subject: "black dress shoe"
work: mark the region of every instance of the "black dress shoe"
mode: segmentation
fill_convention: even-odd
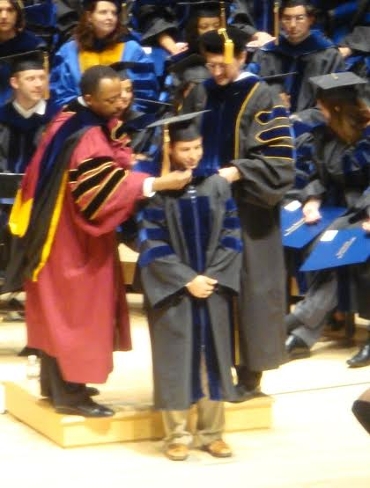
[[[286,351],[288,355],[289,359],[298,359],[310,357],[310,349],[306,343],[300,338],[292,334],[286,339],[285,345]]]
[[[114,410],[102,405],[95,403],[93,400],[89,399],[77,405],[56,405],[54,410],[58,413],[70,415],[75,415],[92,418],[94,417],[97,418],[110,417],[115,414]]]
[[[252,399],[258,397],[265,396],[265,394],[261,391],[261,387],[259,386],[253,389],[247,389],[244,384],[238,383],[235,388],[237,393],[237,398],[229,403],[241,403]]]
[[[349,367],[352,368],[362,367],[370,365],[370,342],[366,342],[361,348],[354,356],[346,361]]]

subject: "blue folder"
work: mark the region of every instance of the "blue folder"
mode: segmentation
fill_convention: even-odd
[[[281,209],[281,218],[282,240],[283,246],[298,249],[302,249],[320,234],[337,218],[344,214],[347,209],[343,207],[337,207],[326,206],[320,207],[320,213],[322,217],[316,224],[306,224],[303,217],[302,206],[292,211],[283,206]]]
[[[370,256],[370,235],[360,228],[354,228],[352,229],[346,229],[338,230],[335,236],[331,241],[319,240],[311,253],[300,269],[300,271],[313,271],[357,264],[366,262]]]

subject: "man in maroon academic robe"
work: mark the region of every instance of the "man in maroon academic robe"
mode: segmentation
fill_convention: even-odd
[[[81,82],[82,98],[72,111],[64,110],[57,116],[49,127],[26,173],[10,219],[11,232],[17,236],[18,251],[13,261],[19,261],[21,266],[8,273],[9,288],[13,288],[10,276],[23,280],[26,292],[26,318],[29,346],[42,350],[41,369],[41,387],[58,412],[93,417],[112,416],[114,411],[92,401],[86,383],[104,383],[113,368],[113,349],[126,350],[131,347],[128,314],[123,282],[118,260],[115,228],[131,215],[138,200],[158,190],[166,188],[181,188],[190,180],[190,172],[175,172],[164,177],[154,179],[143,173],[132,173],[124,170],[130,166],[131,153],[117,141],[112,141],[109,130],[113,117],[118,116],[122,105],[120,79],[111,68],[96,66],[86,71]]]

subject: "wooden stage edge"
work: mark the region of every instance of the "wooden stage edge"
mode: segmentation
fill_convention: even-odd
[[[47,401],[32,393],[29,386],[21,383],[4,382],[6,411],[11,415],[62,447],[66,448],[92,445],[145,440],[160,440],[163,436],[163,431],[160,413],[152,409],[147,405],[126,406],[118,403],[111,404],[101,396],[98,401],[114,409],[117,413],[111,418],[86,418],[79,416],[57,414]],[[226,432],[232,432],[259,429],[267,429],[272,427],[272,409],[273,399],[268,396],[260,396],[248,401],[236,404],[226,403]],[[190,425],[195,425],[196,412],[192,411],[190,418]]]

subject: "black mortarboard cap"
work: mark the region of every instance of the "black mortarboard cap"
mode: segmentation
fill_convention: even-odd
[[[177,74],[181,80],[186,81],[197,83],[201,83],[202,82],[209,77],[209,72],[205,66],[205,62],[204,57],[199,54],[193,53],[169,65],[168,70],[170,72]]]
[[[30,51],[6,56],[0,58],[0,64],[7,65],[9,70],[9,76],[12,76],[16,73],[32,69],[45,69],[45,53],[40,50],[34,50]]]
[[[147,128],[152,128],[160,126],[168,127],[170,140],[172,142],[186,141],[190,141],[198,138],[201,136],[199,126],[197,123],[199,116],[208,111],[198,111],[192,113],[177,115],[158,120],[147,126]]]
[[[28,70],[39,70],[45,68],[45,55],[43,51],[38,50],[33,52],[23,53],[21,55],[14,57],[11,63],[11,73],[12,75],[16,73]]]
[[[209,31],[200,36],[200,44],[203,49],[208,52],[215,54],[224,54],[225,50],[225,38],[222,34],[217,31]],[[232,42],[234,46],[235,53],[237,54],[242,52],[246,49],[246,45],[250,39],[250,35],[235,27],[231,26],[227,26],[226,30],[227,36]]]
[[[184,5],[190,7],[190,16],[195,17],[220,17],[221,13],[221,4],[223,3],[226,9],[231,3],[231,0],[227,0],[223,2],[219,1],[211,0],[205,0],[201,1],[195,0],[193,1],[176,2],[179,4],[177,5]]]
[[[162,175],[167,174],[170,170],[169,143],[193,141],[201,136],[199,126],[197,122],[199,116],[207,111],[198,111],[185,114],[172,116],[161,119],[147,126],[147,128],[153,128],[163,126],[163,147],[162,166],[161,173]]]
[[[347,72],[341,72],[318,76],[309,78],[309,81],[313,84],[316,89],[316,97],[321,98],[341,99],[354,98],[358,95],[358,87],[369,82],[367,80],[360,77],[354,73],[349,71]]]

